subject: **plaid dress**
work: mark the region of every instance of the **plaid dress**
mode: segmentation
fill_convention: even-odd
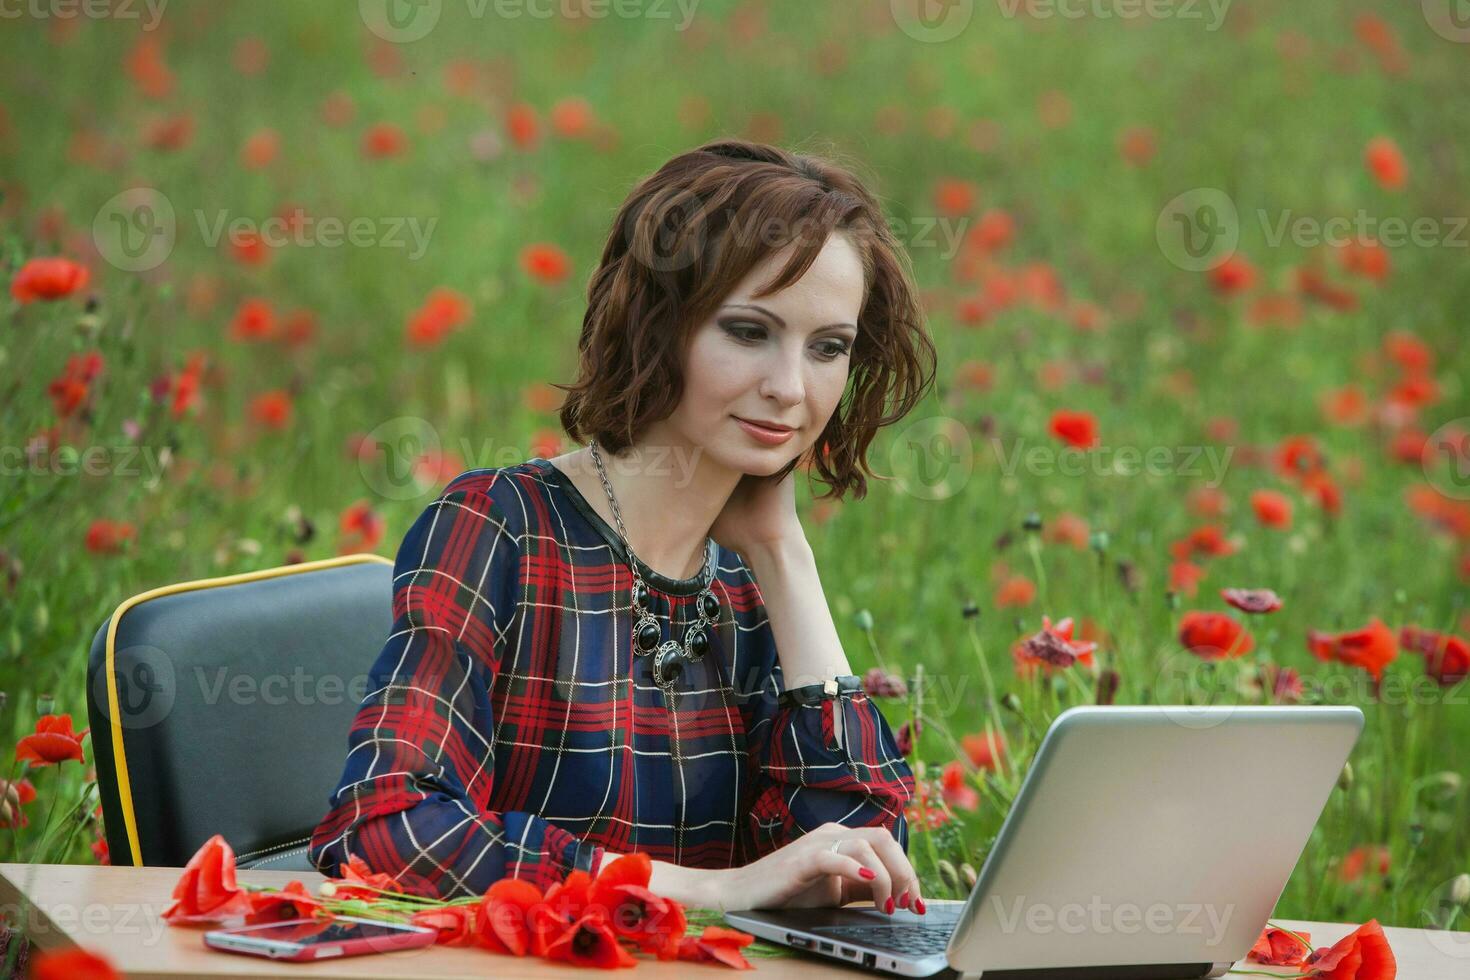
[[[506,875],[545,887],[577,868],[596,875],[606,848],[692,867],[743,866],[827,822],[887,828],[907,851],[904,805],[913,796],[914,778],[878,705],[861,691],[799,707],[776,703],[784,686],[768,617],[754,577],[739,555],[707,539],[705,557],[721,607],[702,661],[686,665],[668,698],[652,681],[652,657],[634,656],[631,578],[622,541],[559,468],[539,457],[512,466],[461,473],[417,518],[400,545],[394,568],[393,628],[371,671],[368,691],[350,729],[344,773],[311,840],[310,859],[332,875],[351,853],[416,892],[451,897],[480,893]],[[700,576],[678,581],[638,563],[666,639],[696,620]],[[835,710],[843,711],[842,741],[834,739]]]

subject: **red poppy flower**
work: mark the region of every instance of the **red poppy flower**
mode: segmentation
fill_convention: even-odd
[[[532,149],[540,139],[540,128],[536,113],[533,107],[523,103],[516,103],[509,108],[506,118],[506,129],[513,143],[521,149]]]
[[[1277,491],[1263,489],[1254,491],[1250,497],[1251,506],[1258,522],[1265,527],[1284,530],[1291,527],[1293,509],[1291,501],[1287,496]]]
[[[253,924],[312,917],[322,906],[321,900],[308,892],[302,882],[294,880],[278,891],[247,893],[250,908],[246,915],[246,924]]]
[[[22,305],[39,300],[54,301],[71,295],[86,286],[90,277],[88,268],[69,259],[60,257],[43,257],[28,260],[13,277],[10,288],[12,297]]]
[[[1026,606],[1031,604],[1035,598],[1036,590],[1034,584],[1024,576],[1016,575],[1007,578],[996,591],[993,601],[997,608],[1005,608]]]
[[[477,923],[480,903],[453,905],[426,909],[416,913],[411,918],[412,924],[437,930],[436,944],[450,946],[466,946],[475,944],[478,939]]]
[[[69,356],[62,373],[48,384],[47,392],[52,399],[56,413],[62,418],[71,417],[87,400],[91,391],[91,383],[102,371],[104,362],[100,353],[92,351],[85,354]]]
[[[407,137],[399,127],[390,123],[376,123],[366,130],[363,137],[362,148],[364,155],[370,158],[379,159],[397,156],[405,152],[408,147]]]
[[[1275,452],[1275,464],[1279,473],[1288,479],[1297,480],[1307,474],[1323,470],[1326,464],[1324,455],[1316,439],[1309,435],[1294,435],[1284,438],[1277,446]]]
[[[242,162],[246,168],[258,170],[268,167],[277,157],[280,147],[280,136],[274,129],[265,128],[255,132],[248,137],[241,150]]]
[[[1049,427],[1051,434],[1070,446],[1082,449],[1092,448],[1098,444],[1097,422],[1094,416],[1086,412],[1058,410],[1051,417]]]
[[[103,518],[97,518],[89,525],[85,538],[85,547],[91,553],[101,555],[119,554],[123,549],[124,543],[135,536],[135,527],[129,522],[117,522]]]
[[[1397,657],[1398,647],[1394,634],[1380,619],[1374,618],[1370,624],[1357,630],[1330,635],[1313,629],[1308,631],[1307,646],[1312,655],[1325,662],[1336,661],[1366,670],[1377,682],[1381,677],[1383,668]]]
[[[359,500],[344,510],[339,520],[339,527],[343,537],[341,544],[342,553],[353,553],[361,551],[370,551],[377,547],[383,537],[385,522],[381,516],[372,510],[370,504],[364,500]]]
[[[950,216],[960,216],[970,213],[974,208],[978,194],[977,188],[973,182],[957,178],[942,178],[936,182],[933,193],[934,207],[942,214]]]
[[[1006,754],[1006,741],[999,731],[991,735],[983,732],[967,734],[961,737],[961,745],[972,764],[981,769],[996,769]]]
[[[545,955],[547,959],[569,962],[579,967],[617,968],[636,965],[637,959],[619,943],[617,936],[609,925],[601,908],[595,905],[588,908],[581,917],[550,943]]]
[[[978,808],[980,801],[978,793],[966,780],[963,764],[956,759],[945,764],[941,771],[940,782],[941,790],[946,803],[953,808],[972,811]]]
[[[1383,345],[1385,353],[1405,372],[1413,374],[1425,373],[1432,369],[1434,362],[1434,351],[1419,337],[1407,330],[1394,330],[1385,335]]]
[[[1286,930],[1268,926],[1263,932],[1247,955],[1247,961],[1268,965],[1299,967],[1304,965],[1307,955],[1311,952],[1309,932],[1294,933]]]
[[[1394,140],[1380,135],[1370,140],[1365,149],[1365,164],[1372,175],[1383,188],[1390,190],[1401,190],[1407,181],[1407,165],[1401,152]]]
[[[1361,845],[1352,849],[1343,859],[1338,870],[1338,876],[1346,883],[1356,882],[1363,878],[1364,874],[1372,868],[1377,878],[1381,879],[1389,873],[1391,866],[1391,852],[1386,845]]]
[[[495,951],[522,957],[529,951],[538,956],[533,933],[533,910],[543,905],[545,900],[540,889],[525,879],[513,878],[502,878],[490,886],[477,908],[474,931],[479,944]]]
[[[1054,627],[1048,616],[1043,615],[1043,625],[1041,630],[1012,647],[1013,658],[1018,676],[1030,676],[1038,667],[1047,673],[1072,666],[1079,662],[1088,668],[1093,665],[1094,642],[1073,640],[1073,619],[1069,617],[1062,619]]]
[[[1233,254],[1211,270],[1210,275],[1211,283],[1217,292],[1224,294],[1233,294],[1245,291],[1253,286],[1257,277],[1256,269],[1247,259],[1237,254]]]
[[[651,861],[644,852],[620,856],[602,867],[589,888],[589,903],[604,910],[610,926],[618,937],[632,941],[639,949],[656,953],[662,959],[673,959],[687,926],[683,907],[680,903],[654,894],[647,888],[652,872]]]
[[[522,250],[520,258],[522,267],[531,277],[543,283],[552,284],[558,283],[566,279],[571,269],[570,259],[565,252],[554,244],[546,243],[535,243],[527,246]]]
[[[237,310],[230,324],[230,339],[245,342],[270,338],[275,332],[276,318],[274,309],[268,301],[257,298],[244,300]]]
[[[31,980],[121,980],[122,975],[103,957],[79,948],[73,948],[67,950],[40,954],[34,962],[30,974]]]
[[[35,732],[20,739],[16,748],[15,760],[28,762],[34,768],[73,760],[79,762],[84,761],[82,741],[88,730],[77,733],[73,732],[71,715],[46,714],[37,721]]]
[[[368,865],[358,856],[349,853],[348,861],[339,865],[339,878],[327,879],[333,885],[332,898],[375,898],[382,891],[401,893],[405,891],[401,882],[391,874],[384,872],[372,872]]]
[[[546,891],[543,900],[529,909],[528,922],[531,938],[531,950],[534,955],[544,956],[551,943],[583,916],[590,900],[591,876],[581,870],[573,870],[560,882],[553,883]]]
[[[450,331],[466,323],[471,317],[472,309],[468,299],[458,291],[444,287],[436,287],[430,292],[423,305],[410,317],[407,328],[407,338],[410,344],[421,347],[431,346],[439,342]]]
[[[553,130],[559,135],[569,138],[578,138],[588,135],[596,119],[590,103],[584,98],[572,96],[558,100],[550,109],[550,119]]]
[[[677,956],[679,960],[695,962],[717,962],[738,969],[753,969],[740,950],[754,941],[754,936],[736,930],[711,925],[705,927],[698,937],[685,937],[680,943]]]
[[[1227,538],[1222,527],[1216,524],[1200,525],[1191,531],[1189,535],[1171,544],[1171,554],[1178,560],[1186,560],[1197,554],[1213,557],[1229,556],[1235,552],[1236,548]]]
[[[259,394],[252,399],[249,406],[249,414],[252,420],[266,427],[282,431],[289,423],[292,411],[292,400],[290,394],[284,390],[276,389]]]
[[[1223,613],[1194,610],[1185,613],[1181,620],[1178,639],[1189,651],[1206,660],[1242,657],[1254,649],[1254,639],[1241,623]]]
[[[247,914],[251,909],[250,896],[236,885],[235,853],[221,835],[215,834],[192,856],[172,893],[175,902],[163,914],[163,918],[173,924],[212,923],[234,915]]]
[[[1325,950],[1318,950],[1308,957],[1307,966],[1310,976],[1336,980],[1392,980],[1397,974],[1397,964],[1387,939],[1375,918],[1358,927],[1355,931]]]
[[[1227,603],[1245,612],[1256,614],[1274,612],[1282,607],[1282,600],[1271,589],[1247,589],[1227,588],[1221,590],[1221,594]]]
[[[1185,560],[1179,560],[1170,564],[1168,590],[1182,596],[1191,597],[1196,596],[1199,581],[1205,577],[1206,571],[1201,565]]]
[[[1399,640],[1402,646],[1424,656],[1426,660],[1426,674],[1443,686],[1452,686],[1470,675],[1470,643],[1458,636],[1409,625],[1400,629]]]

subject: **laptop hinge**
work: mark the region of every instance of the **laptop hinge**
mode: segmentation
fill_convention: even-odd
[[[1221,964],[1196,963],[1192,964],[1159,964],[1128,966],[1072,967],[1033,969],[1015,969],[973,972],[955,972],[955,980],[1049,980],[1204,980],[1222,976],[1235,964],[1231,963]]]

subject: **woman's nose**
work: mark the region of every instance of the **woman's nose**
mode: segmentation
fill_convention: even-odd
[[[775,399],[784,405],[795,405],[800,403],[804,396],[805,382],[799,358],[783,355],[774,360],[769,369],[762,385],[762,395]]]

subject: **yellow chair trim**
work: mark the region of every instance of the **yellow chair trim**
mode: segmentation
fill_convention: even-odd
[[[174,584],[153,589],[129,598],[118,607],[110,619],[106,645],[106,660],[108,703],[110,714],[114,765],[119,798],[134,866],[142,866],[142,857],[124,747],[119,695],[115,667],[115,637],[122,615],[135,606],[157,597],[189,591],[260,580],[304,572],[364,563],[395,564],[390,559],[372,553],[358,553],[327,559],[300,563],[233,575]]]

